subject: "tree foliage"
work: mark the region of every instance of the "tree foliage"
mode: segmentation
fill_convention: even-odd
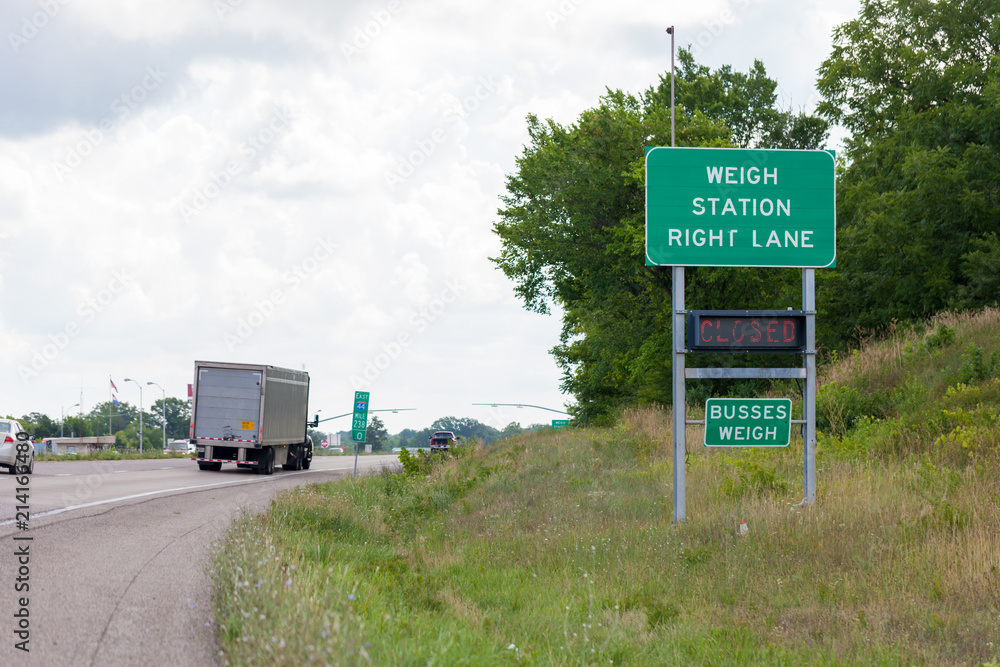
[[[116,434],[127,428],[135,421],[138,428],[139,411],[137,407],[125,402],[114,403],[109,400],[98,404],[87,414],[86,418],[93,432],[98,435]],[[148,420],[150,416],[145,413],[144,420]]]
[[[560,343],[552,351],[563,372],[562,389],[577,398],[573,413],[585,422],[609,418],[620,405],[671,401],[671,279],[667,268],[645,266],[645,146],[670,145],[669,79],[639,96],[608,90],[597,107],[583,112],[572,126],[528,115],[529,142],[508,178],[495,230],[502,242],[502,253],[493,260],[515,284],[515,292],[529,310],[547,314],[554,307],[562,312],[563,325]],[[826,121],[776,108],[776,85],[758,61],[747,74],[726,67],[716,71],[696,64],[688,52],[682,50],[677,83],[676,137],[678,146],[816,147],[826,136]],[[797,272],[699,268],[687,271],[689,307],[757,308],[785,306],[799,288]]]
[[[37,441],[44,438],[58,437],[60,432],[60,426],[58,422],[53,420],[43,413],[33,412],[20,418],[20,422]]]
[[[371,445],[373,452],[382,451],[386,446],[389,437],[388,432],[383,422],[377,415],[373,415],[368,422],[366,434],[366,443]]]
[[[180,439],[189,437],[191,419],[190,408],[186,400],[173,397],[166,397],[167,438]],[[152,425],[158,428],[162,428],[163,416],[163,399],[158,399],[152,405],[146,419]]]
[[[835,29],[833,53],[821,68],[818,86],[825,99],[817,111],[851,131],[846,150],[847,165],[838,178],[838,269],[821,273],[819,301],[827,321],[840,325],[826,337],[829,344],[841,344],[860,330],[873,331],[893,320],[921,319],[944,309],[975,307],[997,302],[1000,247],[996,232],[1000,218],[1000,92],[1000,0],[958,0],[954,2],[930,2],[919,0],[863,0],[859,16]]]

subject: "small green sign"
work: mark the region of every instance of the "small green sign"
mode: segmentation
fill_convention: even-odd
[[[569,425],[570,420],[566,419],[553,419],[551,423],[552,429],[562,429]]]
[[[705,447],[788,447],[790,439],[792,399],[749,399],[713,398],[706,401]]]
[[[360,443],[365,442],[367,425],[368,409],[370,392],[364,392],[356,391],[354,399],[354,408],[352,420],[352,441]]]
[[[654,147],[646,150],[646,264],[653,266],[834,267],[836,258],[835,161],[832,152],[821,150],[758,150],[718,148]]]

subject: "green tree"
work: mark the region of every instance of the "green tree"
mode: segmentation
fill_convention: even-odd
[[[410,447],[423,446],[424,443],[417,442],[416,437],[418,433],[416,430],[408,428],[403,430],[398,434],[399,440],[398,446],[403,447]]]
[[[139,409],[125,402],[115,403],[107,401],[98,404],[87,414],[86,419],[91,426],[92,431],[98,435],[114,434],[126,428],[134,421],[138,423]],[[144,420],[148,419],[148,415],[144,415]]]
[[[832,56],[821,66],[818,87],[825,99],[817,111],[852,132],[846,143],[846,162],[838,180],[838,269],[820,273],[820,303],[825,322],[838,324],[824,336],[829,344],[842,345],[860,330],[871,332],[894,320],[920,319],[945,309],[975,307],[997,302],[1000,247],[996,234],[1000,210],[1000,0],[958,0],[949,3],[906,0],[862,0],[859,17],[836,28]]]
[[[172,397],[166,397],[167,437],[171,439],[182,439],[190,436],[190,422],[191,418],[190,411],[187,401]],[[145,422],[158,428],[162,428],[163,416],[163,399],[157,399],[151,407],[147,417],[143,417]]]
[[[372,452],[382,451],[385,447],[388,440],[388,432],[383,422],[377,415],[373,415],[369,420],[366,435],[366,442],[372,446]]]
[[[59,436],[59,424],[43,413],[33,412],[20,418],[20,422],[28,431],[32,435],[37,439],[56,437]]]
[[[63,429],[66,437],[90,437],[95,435],[95,431],[92,424],[86,418],[82,418],[78,416],[67,416],[64,421]]]
[[[678,54],[678,63],[675,86],[675,102],[690,118],[699,113],[728,128],[728,139],[733,145],[745,148],[813,149],[821,146],[828,136],[829,123],[821,117],[776,107],[777,82],[767,76],[763,63],[757,59],[747,73],[735,71],[727,64],[714,71],[707,66],[696,63],[689,50],[681,49]],[[661,77],[660,85],[649,97],[658,106],[669,108],[669,79],[667,75]]]
[[[115,448],[120,449],[131,449],[138,450],[140,445],[139,435],[140,421],[136,420],[125,428],[115,433]],[[147,424],[144,417],[142,429],[142,452],[162,451],[163,445],[163,431],[158,427]]]
[[[645,266],[644,147],[670,144],[669,80],[664,79],[640,97],[609,89],[595,109],[586,110],[570,127],[528,115],[529,142],[508,179],[495,231],[502,241],[502,254],[493,260],[515,284],[515,292],[530,311],[548,314],[554,306],[563,312],[561,342],[551,350],[563,373],[562,389],[577,398],[570,411],[583,422],[609,420],[621,405],[671,402],[671,277],[668,269]],[[789,146],[814,148],[825,137],[826,121],[782,111],[776,108],[776,83],[767,78],[760,62],[746,75],[727,68],[714,72],[695,64],[689,53],[682,52],[676,125],[678,146]],[[687,303],[690,308],[772,308],[797,303],[800,286],[797,271],[701,268],[687,271]],[[731,109],[734,100],[741,101],[739,114]],[[737,364],[730,355],[718,365]]]
[[[437,419],[431,426],[431,431],[450,431],[463,438],[482,440],[486,444],[493,443],[499,436],[498,430],[473,418],[461,418],[448,416]]]

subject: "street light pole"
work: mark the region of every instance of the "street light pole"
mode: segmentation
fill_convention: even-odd
[[[316,414],[313,421],[307,423],[307,426],[315,429],[318,425],[320,423],[327,421],[352,415],[354,412],[350,412],[320,420]],[[417,410],[414,408],[396,408],[392,409],[369,410],[369,414],[377,412],[390,412],[397,413],[403,411],[410,411]],[[315,412],[318,413],[321,409]]]
[[[60,438],[64,437],[64,428],[65,410],[66,409],[62,408],[62,413],[60,427]],[[76,407],[80,405],[79,403],[69,407]]]
[[[474,403],[471,405],[497,407],[501,406],[508,407],[514,407],[521,408],[526,407],[540,409],[569,415],[568,412],[540,406],[525,404],[512,404],[490,403]]]
[[[166,436],[167,424],[165,410],[165,391],[158,383],[152,382],[147,382],[147,385],[154,385],[161,389],[163,396],[162,405],[161,403],[162,411],[163,437],[163,449],[164,455],[166,452]]]
[[[674,65],[675,43],[675,33],[674,26],[667,28],[667,32],[671,37],[671,147],[675,147],[675,74]]]
[[[139,435],[140,453],[141,455],[143,452],[143,418],[142,395],[142,386],[135,380],[129,378],[125,378],[124,381],[128,382],[130,381],[136,384],[139,389],[140,395],[140,411],[139,415],[140,419]]]

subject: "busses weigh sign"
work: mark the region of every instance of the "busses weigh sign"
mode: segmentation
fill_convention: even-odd
[[[705,437],[704,444],[708,447],[785,447],[789,445],[792,414],[792,399],[755,399],[711,398],[706,401]]]
[[[835,266],[835,218],[834,155],[824,150],[769,150],[649,147],[646,156],[646,265],[689,266],[792,267],[820,268]]]

